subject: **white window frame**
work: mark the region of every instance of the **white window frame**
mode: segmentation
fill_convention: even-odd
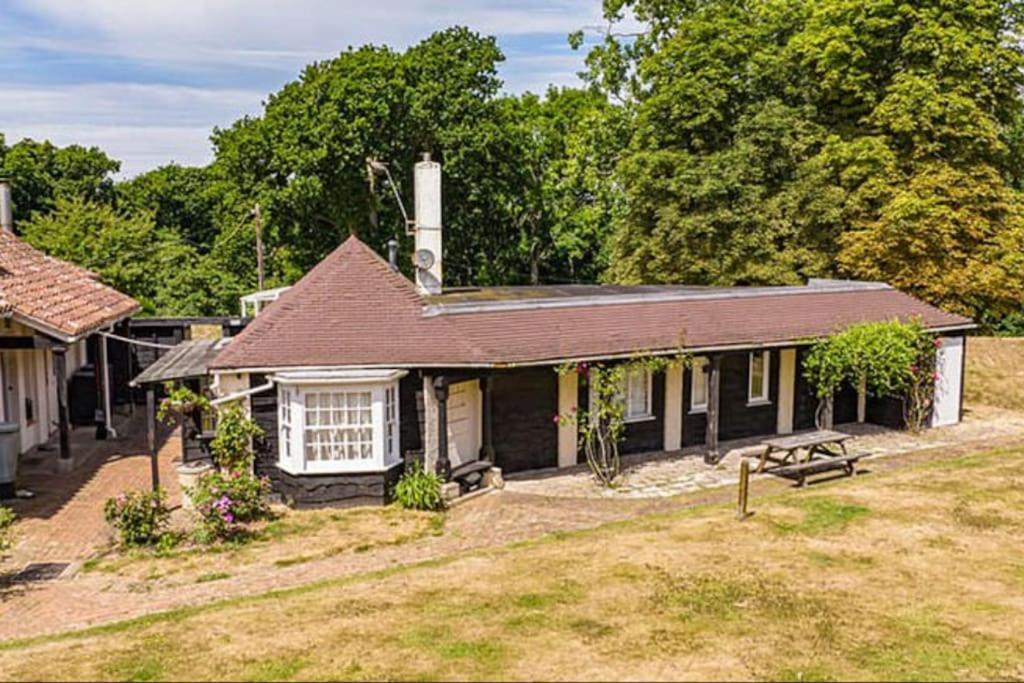
[[[653,407],[653,377],[651,371],[645,368],[634,368],[623,375],[622,399],[624,403],[624,422],[629,423],[646,421],[655,419]],[[645,386],[644,409],[641,413],[630,414],[630,408],[632,404],[631,395],[632,384],[630,380],[631,375],[635,375],[643,372]]]
[[[400,399],[399,378],[406,373],[393,371],[384,382],[373,376],[369,377],[329,375],[305,377],[300,373],[285,374],[274,378],[278,385],[278,468],[293,475],[339,474],[377,472],[389,469],[401,461],[400,426]],[[306,397],[315,394],[369,394],[370,421],[364,429],[369,429],[370,458],[329,460],[307,460],[306,438],[311,428],[307,424]],[[354,429],[349,426],[341,429]]]
[[[709,382],[708,373],[705,369],[709,359],[705,357],[694,357],[691,367],[690,406],[689,412],[692,414],[704,413],[707,411],[709,390]],[[697,388],[703,385],[703,402],[697,402]]]
[[[770,351],[756,351],[748,353],[748,395],[747,406],[760,405],[766,405],[771,403],[770,396],[770,388],[771,380],[770,367],[771,356]],[[762,390],[760,394],[754,395],[754,363],[759,356],[762,360]]]
[[[620,390],[618,397],[623,406],[623,423],[633,423],[647,421],[656,419],[653,407],[653,376],[650,370],[643,368],[637,368],[625,373],[622,378],[623,385]],[[631,403],[629,393],[630,385],[629,374],[641,372],[646,373],[646,394],[644,402],[645,408],[644,412],[630,415],[629,410]],[[589,405],[593,406],[595,402],[595,392],[591,384],[588,394]]]

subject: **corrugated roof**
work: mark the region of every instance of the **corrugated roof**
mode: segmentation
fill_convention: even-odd
[[[344,366],[434,367],[544,363],[570,359],[612,357],[634,353],[770,345],[826,335],[859,321],[917,318],[933,330],[970,327],[970,319],[945,312],[879,283],[819,283],[806,287],[709,289],[688,287],[594,288],[497,288],[498,297],[468,298],[465,291],[437,297],[422,297],[411,282],[395,272],[367,246],[353,237],[331,254],[238,335],[214,361],[211,368],[333,367]]]
[[[212,361],[228,341],[224,339],[184,340],[170,349],[132,380],[132,386],[205,376]]]
[[[0,314],[11,316],[40,331],[67,341],[85,336],[122,319],[141,309],[135,300],[100,282],[94,273],[70,263],[48,256],[8,232],[0,231]]]

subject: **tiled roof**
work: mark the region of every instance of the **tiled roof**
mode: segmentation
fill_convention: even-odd
[[[970,327],[971,320],[946,312],[879,284],[770,288],[658,288],[616,289],[614,295],[572,297],[561,291],[548,300],[534,292],[518,300],[511,291],[502,289],[500,297],[421,297],[412,283],[394,271],[367,246],[353,236],[250,324],[212,363],[213,368],[323,367],[361,365],[402,367],[524,364],[674,350],[744,347],[791,342],[828,334],[858,321],[919,318],[929,329]]]
[[[8,232],[0,231],[0,314],[13,316],[31,327],[65,340],[78,338],[126,317],[139,310],[140,306],[135,300],[99,282],[95,274],[78,266],[46,255]]]

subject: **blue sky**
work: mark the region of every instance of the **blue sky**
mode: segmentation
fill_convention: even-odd
[[[304,63],[333,56],[349,46],[372,42],[402,48],[438,29],[458,23],[498,37],[507,59],[501,70],[508,92],[543,91],[549,83],[574,85],[583,55],[568,48],[565,36],[573,30],[601,24],[600,0],[436,0],[370,0],[364,3],[335,0],[0,0],[0,128],[9,143],[24,137],[99,146],[122,161],[122,175],[132,175],[164,163],[201,164],[210,160],[208,136],[214,125],[226,126],[244,114],[260,112],[262,99],[298,74]]]

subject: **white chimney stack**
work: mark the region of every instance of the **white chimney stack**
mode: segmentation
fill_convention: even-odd
[[[11,192],[10,184],[7,179],[0,179],[0,230],[13,234],[14,232],[12,207]]]
[[[423,160],[414,165],[415,243],[416,282],[421,292],[429,294],[439,294],[442,289],[443,276],[442,259],[442,210],[441,187],[441,165],[430,160],[430,153],[424,153]]]

